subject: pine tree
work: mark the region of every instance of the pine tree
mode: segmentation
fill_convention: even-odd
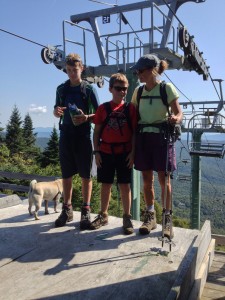
[[[23,124],[23,131],[24,141],[26,146],[29,147],[35,146],[36,139],[37,133],[33,133],[34,128],[33,127],[33,123],[31,118],[29,114],[30,113],[27,113],[24,119]]]
[[[3,137],[3,132],[4,128],[0,126],[0,142],[3,142],[4,138]],[[1,121],[0,123],[1,125]]]
[[[25,158],[36,159],[40,156],[40,148],[36,147],[35,145],[37,133],[35,133],[33,132],[34,128],[33,127],[33,123],[29,113],[27,113],[24,119],[23,124],[23,134],[25,146],[25,149],[24,154]]]
[[[42,154],[41,161],[41,166],[44,167],[45,167],[51,164],[56,165],[59,163],[59,140],[57,131],[55,125],[54,127],[49,140],[47,144],[47,146],[44,150]]]
[[[10,155],[19,154],[23,153],[25,145],[24,142],[23,134],[23,130],[21,127],[22,123],[21,116],[18,109],[16,105],[15,105],[11,114],[9,122],[6,127],[6,135],[5,139],[6,143],[7,146],[10,151]]]

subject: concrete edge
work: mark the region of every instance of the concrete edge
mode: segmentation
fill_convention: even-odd
[[[14,194],[12,195],[6,195],[0,198],[0,209],[10,207],[17,205],[24,203],[23,202],[18,195]]]

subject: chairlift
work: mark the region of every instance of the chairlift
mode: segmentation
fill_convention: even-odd
[[[192,127],[192,132],[194,135],[195,130],[201,132],[206,132],[225,133],[225,118],[221,115],[215,112],[216,111],[210,112],[209,110],[205,111],[203,107],[203,113],[195,114],[190,120],[188,124],[187,142],[189,149],[189,153],[191,156],[193,155],[210,157],[214,157],[223,158],[225,153],[225,143],[220,143],[203,141],[199,142],[189,142],[189,137],[190,127]]]
[[[180,165],[181,163],[185,163],[186,166],[187,160],[185,160],[183,161],[178,162],[177,167],[177,173],[176,180],[181,181],[191,181],[192,176],[190,174],[180,173],[179,168],[180,170]]]
[[[190,155],[196,155],[201,156],[214,157],[223,158],[225,153],[225,144],[219,143],[205,143],[191,142],[190,145]]]

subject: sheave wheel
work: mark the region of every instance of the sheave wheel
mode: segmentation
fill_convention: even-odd
[[[41,57],[43,61],[45,64],[49,64],[52,63],[52,59],[48,48],[43,48],[41,51]]]

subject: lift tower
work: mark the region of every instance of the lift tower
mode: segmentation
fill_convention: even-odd
[[[125,5],[111,7],[109,8],[73,15],[70,17],[70,21],[63,21],[63,50],[59,49],[59,46],[49,46],[42,49],[41,55],[44,62],[48,64],[53,63],[58,69],[65,70],[65,60],[68,44],[72,44],[76,48],[72,51],[78,53],[82,56],[86,68],[83,74],[83,78],[102,87],[104,83],[103,78],[119,71],[125,73],[128,78],[130,87],[127,96],[128,102],[131,98],[132,92],[138,84],[137,80],[130,71],[129,69],[143,54],[154,53],[160,58],[168,61],[170,69],[194,71],[203,76],[204,81],[209,77],[208,69],[200,51],[194,41],[194,38],[175,16],[178,9],[181,5],[190,2],[194,2],[197,4],[204,3],[206,0],[149,0]],[[134,171],[132,189],[133,201],[132,212],[133,218],[139,220],[140,216],[140,177],[138,172]],[[88,65],[89,60],[93,64],[92,55],[92,51],[94,51],[94,45],[90,44],[90,36],[94,39],[100,63],[100,65]],[[68,38],[67,34],[68,26],[74,29],[73,39]],[[108,26],[109,24],[113,25],[104,32],[104,26]],[[79,36],[80,40],[75,39]],[[100,23],[102,27],[100,32]]]

